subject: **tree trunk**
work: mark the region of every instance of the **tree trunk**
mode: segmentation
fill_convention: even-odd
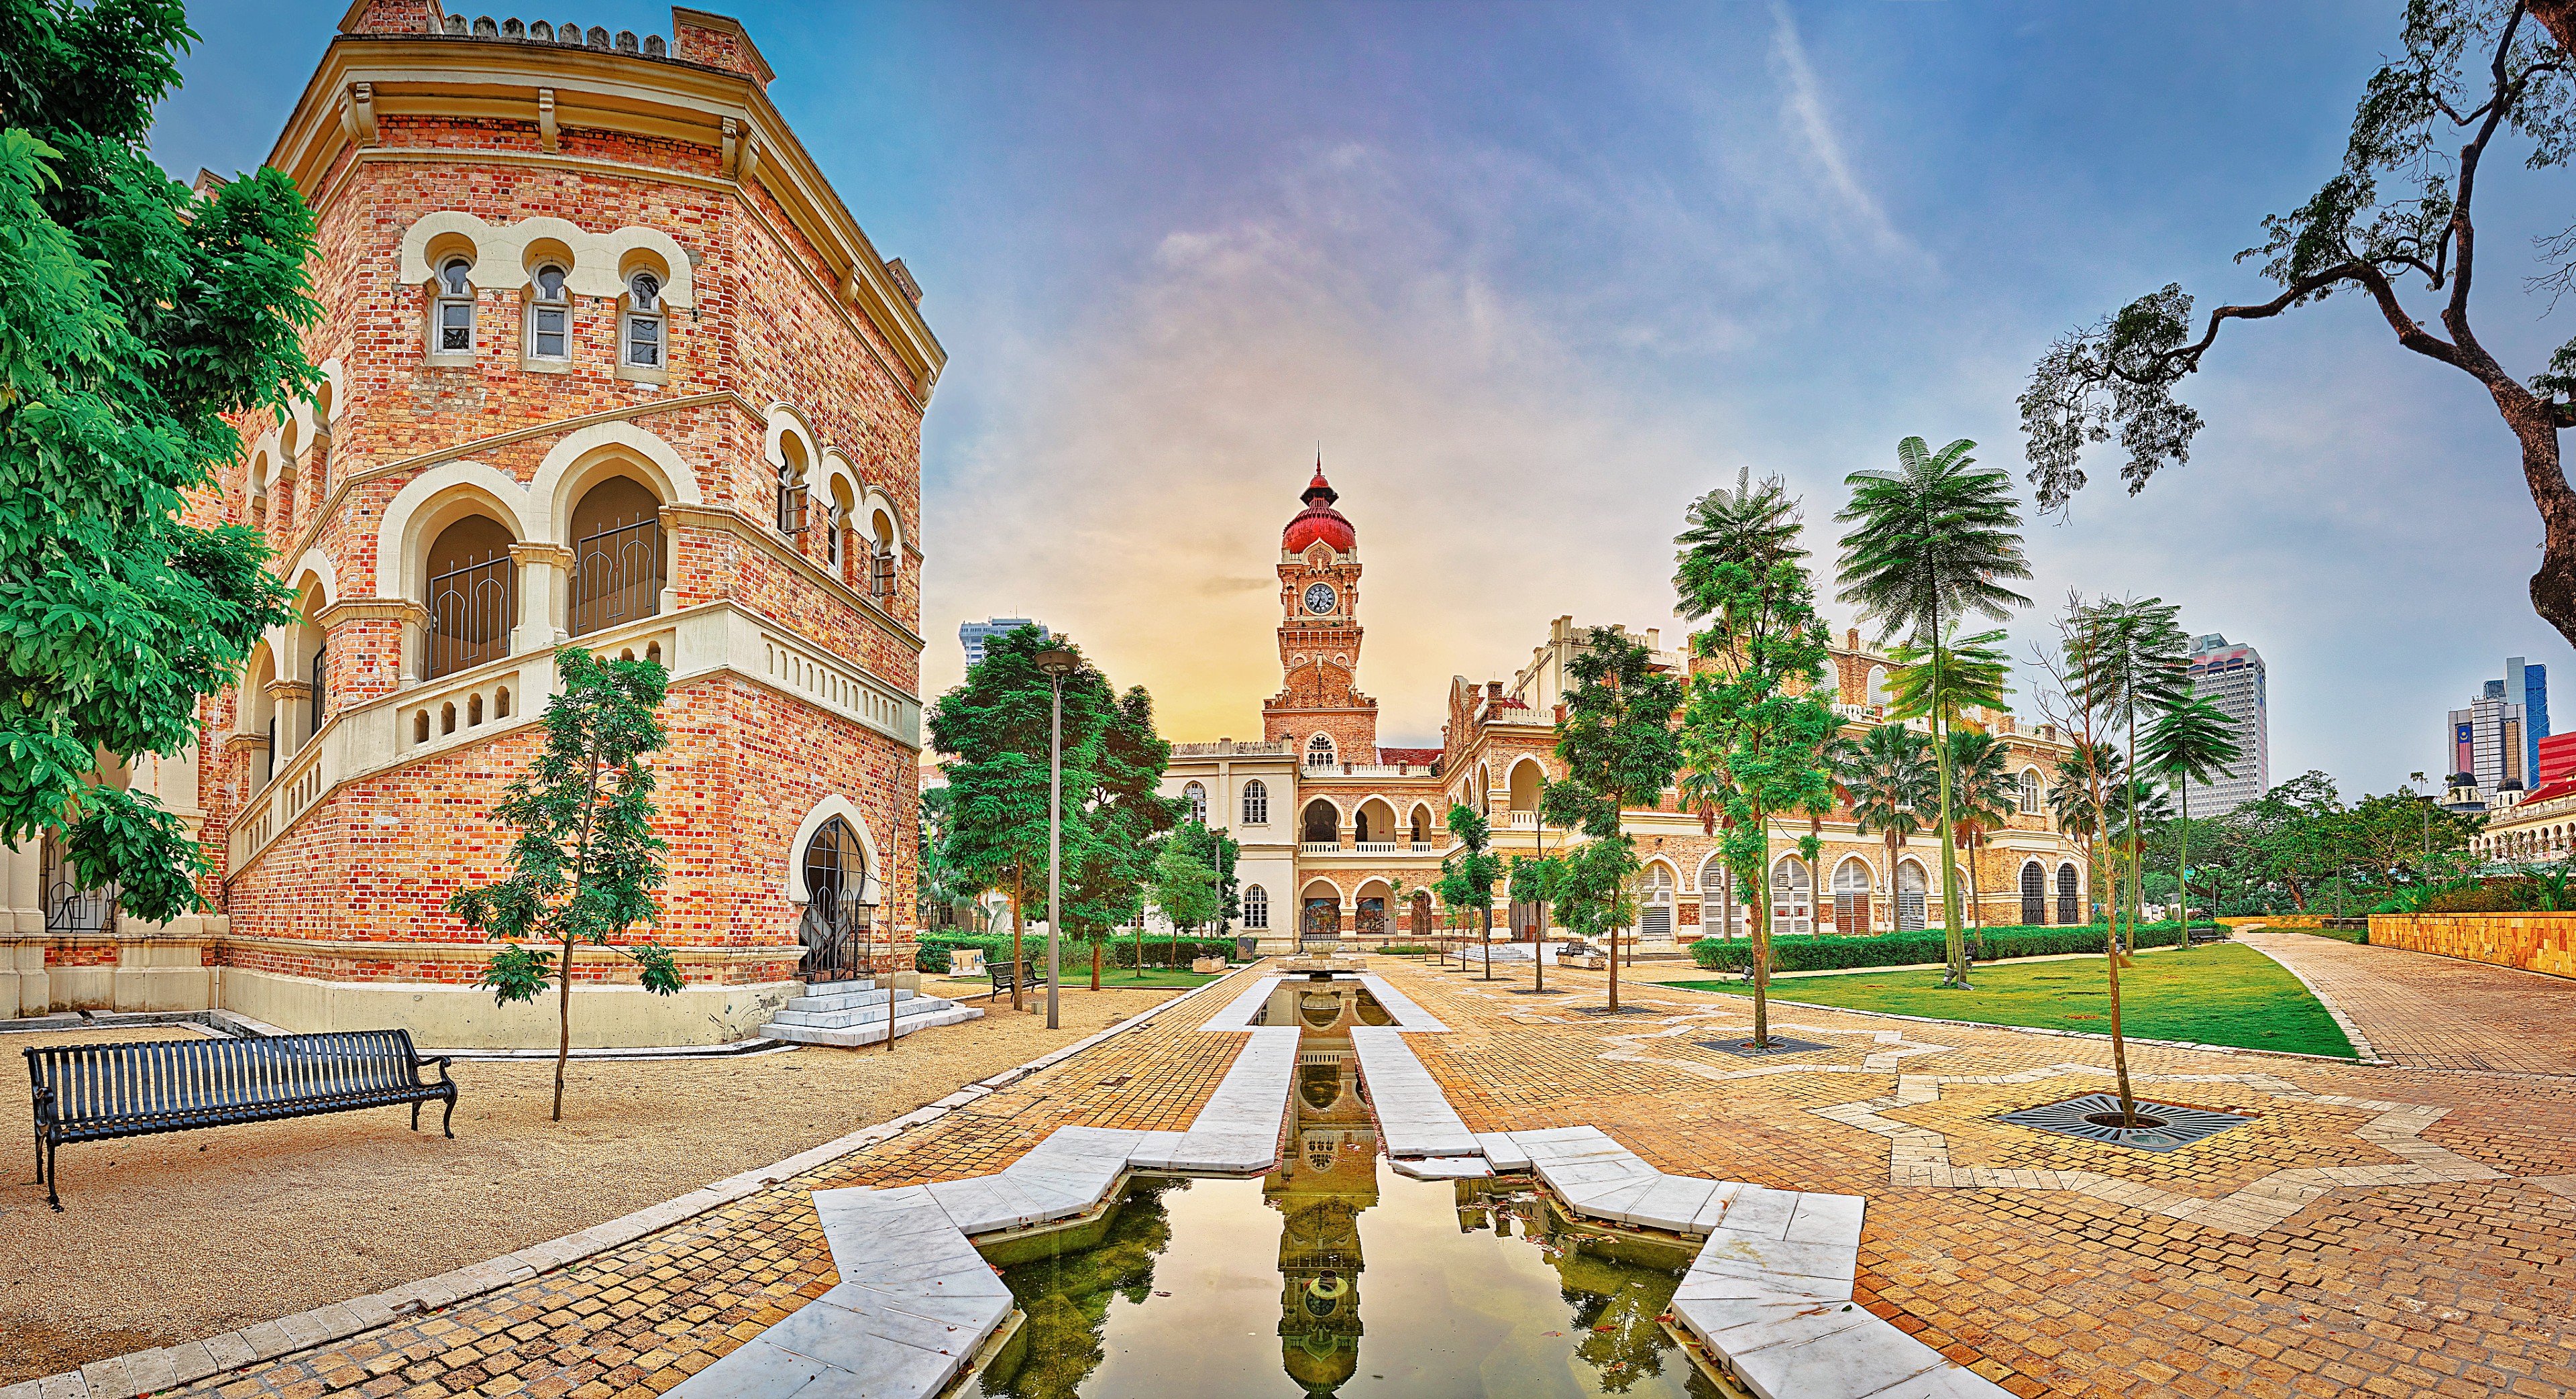
[[[1019,974],[1023,963],[1023,900],[1025,892],[1025,871],[1023,866],[1015,865],[1013,891],[1011,904],[1012,924],[1012,943],[1011,960],[1014,967],[1012,1008],[1016,1011],[1023,1009],[1024,978]]]
[[[2576,0],[2528,0],[2529,14],[2549,31],[2561,50],[2571,55],[2576,55]]]
[[[565,940],[559,972],[559,1052],[554,1079],[552,1121],[560,1123],[569,1053],[569,1007],[572,988],[574,940],[568,936]]]
[[[1971,916],[1974,922],[1976,951],[1981,958],[1989,954],[1983,936],[1982,901],[1977,880],[1976,861],[1983,842],[1982,827],[1971,827],[1966,867],[1969,884]]]
[[[1956,859],[1952,812],[1950,751],[1946,739],[1947,724],[1942,705],[1940,686],[1943,649],[1937,629],[1934,636],[1931,714],[1938,794],[1939,843],[1944,911],[1946,985],[1955,989],[1971,989],[1966,968],[1965,943],[1959,924],[1956,881],[1954,875]]]
[[[1103,943],[1105,938],[1093,939],[1091,948],[1090,989],[1095,992],[1101,989],[1100,976]]]
[[[2180,904],[2180,924],[2182,931],[2182,950],[2190,951],[2190,899],[2187,879],[2188,823],[2188,775],[2182,775],[2175,785],[2180,811],[2180,824],[2178,831],[2177,879]]]
[[[1761,834],[1762,852],[1755,887],[1757,902],[1751,911],[1753,940],[1752,958],[1754,1013],[1753,1044],[1758,1049],[1768,1046],[1767,996],[1773,899],[1769,883],[1771,864],[1768,853],[1767,814],[1757,806],[1753,816],[1756,829]]]

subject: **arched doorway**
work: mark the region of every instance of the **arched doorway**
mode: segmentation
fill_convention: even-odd
[[[1301,840],[1306,844],[1336,846],[1339,842],[1339,811],[1328,801],[1319,798],[1310,802],[1303,812]]]
[[[1802,861],[1785,857],[1775,863],[1772,875],[1772,927],[1774,932],[1785,935],[1811,935],[1813,930],[1812,889],[1810,874]]]
[[[1640,944],[1670,943],[1673,939],[1674,919],[1675,879],[1670,867],[1658,862],[1649,864],[1645,870],[1640,891],[1636,938]]]
[[[657,614],[665,579],[664,548],[659,501],[650,488],[629,477],[609,477],[587,491],[574,509],[571,526],[574,543],[568,604],[568,633],[576,636]]]
[[[803,876],[808,897],[798,934],[806,950],[799,972],[808,985],[854,978],[867,968],[869,920],[865,855],[856,833],[842,817],[834,816],[825,821],[809,840],[803,855]]]
[[[1926,928],[1927,880],[1922,866],[1911,861],[1906,861],[1897,866],[1895,924],[1897,931],[1918,931]]]
[[[515,565],[510,552],[516,541],[508,528],[492,517],[477,514],[458,519],[437,535],[426,556],[426,678],[435,678],[506,656],[517,617]]]
[[[1832,881],[1835,932],[1841,935],[1867,935],[1871,927],[1870,884],[1871,872],[1865,861],[1853,856],[1836,867]]]
[[[2046,924],[2046,880],[2042,866],[2035,862],[2023,865],[2020,877],[2020,920],[2026,926],[2040,926]]]
[[[2060,925],[2075,926],[2086,922],[2081,908],[2076,867],[2070,862],[2061,865],[2057,873],[2057,921]]]
[[[1338,890],[1328,883],[1320,881],[1308,886],[1301,898],[1298,933],[1301,943],[1310,941],[1337,942],[1341,932],[1341,902]]]

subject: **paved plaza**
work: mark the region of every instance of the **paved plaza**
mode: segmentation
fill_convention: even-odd
[[[1829,1047],[1787,1059],[1746,1061],[1701,1045],[1749,1025],[1742,999],[1645,985],[1624,997],[1640,1014],[1600,1016],[1601,976],[1550,970],[1550,996],[1511,993],[1527,973],[1492,982],[1381,959],[1372,967],[1449,1029],[1406,1038],[1470,1130],[1482,1133],[1593,1124],[1661,1170],[1868,1198],[1856,1296],[1870,1311],[2018,1395],[2552,1395],[2576,1389],[2576,1077],[2369,1067],[2262,1053],[2139,1048],[2129,1056],[2143,1096],[2250,1115],[2252,1122],[2191,1148],[2154,1155],[1996,1123],[1999,1113],[2108,1087],[2109,1046],[2093,1040],[1784,1007],[1774,1028]],[[1062,1125],[1173,1131],[1190,1126],[1248,1037],[1197,1032],[1245,980],[1239,975],[1163,1015],[873,1145],[803,1169],[692,1218],[444,1308],[263,1361],[222,1355],[229,1368],[178,1392],[225,1396],[640,1396],[664,1392],[831,1288],[836,1279],[811,1192],[945,1180],[1000,1171]],[[99,1368],[97,1388],[158,1387]]]
[[[2407,1067],[2576,1075],[2576,982],[2527,971],[2394,948],[2358,946],[2305,933],[2240,933],[2237,939],[2284,964],[2361,1030],[2381,1059]]]

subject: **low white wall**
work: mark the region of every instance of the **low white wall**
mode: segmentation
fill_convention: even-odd
[[[551,1048],[558,1043],[558,1001],[551,990],[534,1002],[499,1008],[488,989],[424,982],[335,983],[235,967],[222,970],[222,1007],[297,1033],[403,1027],[421,1048]],[[572,1044],[579,1049],[728,1043],[752,1037],[790,998],[801,993],[801,983],[784,981],[736,986],[691,985],[671,996],[658,996],[631,985],[576,985],[571,999]]]

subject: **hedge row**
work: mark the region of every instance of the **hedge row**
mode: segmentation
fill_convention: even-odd
[[[937,933],[921,935],[916,958],[916,969],[927,972],[951,971],[951,951],[960,948],[981,949],[988,962],[1008,960],[1011,942],[1010,935]],[[1144,938],[1145,963],[1149,967],[1183,966],[1202,956],[1232,957],[1235,947],[1233,940],[1212,940],[1148,934]],[[1137,947],[1133,934],[1112,939],[1104,948],[1103,965],[1125,968],[1135,966]],[[1059,955],[1065,965],[1089,964],[1088,944],[1068,939],[1059,944]],[[1044,958],[1044,934],[1036,933],[1022,938],[1022,955],[1033,962]]]
[[[1771,941],[1771,966],[1774,971],[1804,971],[1939,963],[1946,958],[1946,944],[1942,930],[1932,929],[1871,936],[1775,936]],[[1984,960],[2103,951],[2108,935],[2106,928],[2011,926],[1984,929]],[[1698,966],[1713,970],[1743,970],[1751,961],[1750,939],[1701,939],[1688,948]],[[2140,947],[2171,946],[2183,941],[2183,929],[2178,922],[2140,924],[2135,940]],[[1971,952],[1976,950],[1978,933],[1965,929]]]

